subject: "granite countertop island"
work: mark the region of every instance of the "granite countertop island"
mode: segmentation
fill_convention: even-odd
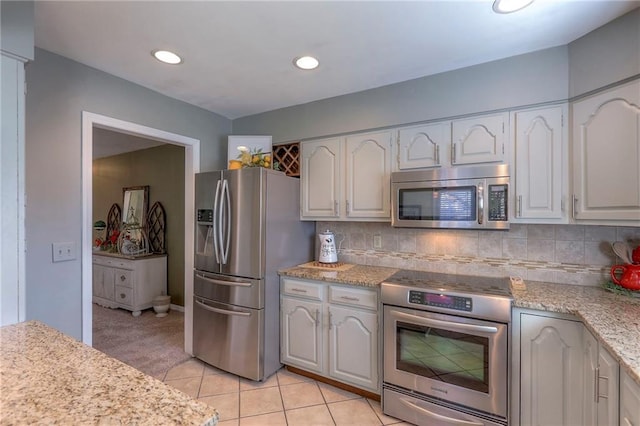
[[[212,426],[218,423],[218,414],[215,409],[113,358],[37,321],[30,321],[0,328],[0,425],[34,424],[68,424],[141,425],[148,424],[203,425]]]
[[[523,290],[512,287],[513,307],[524,308],[556,313],[572,314],[579,319],[617,360],[622,368],[640,385],[640,298],[611,293],[599,287],[527,281]],[[393,268],[363,265],[346,265],[333,269],[314,267],[313,262],[279,271],[281,276],[295,277],[313,280],[327,281],[359,286],[378,287],[381,283],[398,270]]]

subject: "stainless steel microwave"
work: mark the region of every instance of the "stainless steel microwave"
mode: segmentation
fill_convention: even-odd
[[[435,228],[489,229],[504,230],[509,229],[508,199],[509,189],[509,166],[504,164],[498,165],[466,166],[428,170],[394,172],[391,176],[392,212],[392,227]]]

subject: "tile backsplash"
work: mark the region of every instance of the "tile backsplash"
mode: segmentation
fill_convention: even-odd
[[[316,228],[318,232],[328,229],[335,233],[340,261],[352,263],[394,267],[398,268],[473,275],[506,276],[519,276],[526,280],[583,285],[599,285],[609,277],[610,266],[622,262],[613,252],[610,244],[615,241],[625,241],[633,247],[640,245],[640,227],[589,226],[583,225],[530,225],[512,224],[509,231],[446,230],[392,228],[389,223],[365,222],[316,222]],[[380,241],[380,247],[374,247],[374,239]]]

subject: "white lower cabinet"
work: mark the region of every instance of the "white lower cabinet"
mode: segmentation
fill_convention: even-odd
[[[620,410],[619,417],[621,426],[635,426],[640,425],[640,387],[624,370],[620,370]]]
[[[584,401],[584,425],[605,426],[618,424],[618,417],[619,369],[617,361],[612,356],[596,339],[588,330],[584,328]]]
[[[283,277],[281,281],[281,363],[324,376],[369,391],[380,393],[378,318],[378,294],[376,289],[365,288]]]
[[[167,260],[166,255],[155,255],[140,257],[135,259],[93,254],[93,302],[103,306],[130,310],[134,316],[140,315],[142,310],[153,307],[153,299],[157,296],[167,294]]]
[[[323,373],[322,342],[321,325],[323,321],[322,315],[323,305],[319,302],[311,302],[289,297],[281,297],[281,362],[285,364],[294,365],[305,370],[318,373]]]
[[[515,341],[514,345],[513,370],[514,375],[512,409],[514,414],[512,424],[529,425],[561,425],[574,426],[583,424],[583,323],[561,315],[546,316],[545,312],[514,309],[513,322]]]

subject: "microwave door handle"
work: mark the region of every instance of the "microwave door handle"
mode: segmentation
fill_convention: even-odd
[[[494,334],[498,332],[498,328],[493,326],[484,326],[445,321],[427,318],[396,311],[391,311],[392,315],[396,318],[426,326],[442,328],[453,331],[484,333]]]
[[[216,189],[214,197],[213,220],[213,244],[216,261],[216,263],[220,264],[219,246],[218,233],[218,229],[221,225],[216,219],[216,215],[219,209],[219,205],[221,186],[221,182],[219,179],[217,182]]]
[[[439,424],[443,424],[465,426],[482,426],[485,424],[483,423],[454,418],[435,413],[429,410],[403,398],[400,398],[400,401],[410,409],[413,409],[418,411],[425,415],[425,416],[434,420]]]
[[[479,183],[478,186],[478,224],[483,224],[484,218],[484,185],[481,183]]]

